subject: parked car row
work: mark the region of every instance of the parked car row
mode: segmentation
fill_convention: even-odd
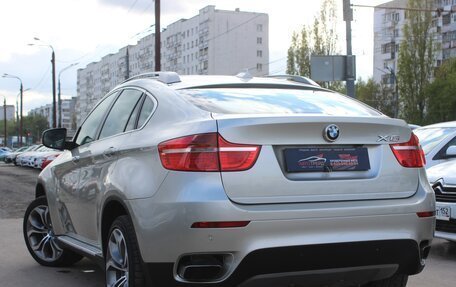
[[[12,150],[10,148],[6,147],[0,147],[0,160],[4,160],[4,159],[8,154],[12,152]]]
[[[431,125],[415,129],[414,132],[418,137],[426,157],[426,168],[428,179],[435,192],[436,202],[436,220],[435,237],[446,239],[452,241],[456,241],[456,121],[448,122]]]
[[[48,148],[40,144],[41,145],[34,145],[26,147],[22,147],[14,151],[11,150],[3,156],[2,160],[7,163],[12,163],[18,166],[30,167],[40,169],[44,169],[51,161],[59,156],[61,152],[54,149]]]

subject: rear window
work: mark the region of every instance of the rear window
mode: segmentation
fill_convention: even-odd
[[[228,114],[314,114],[348,116],[376,116],[381,115],[381,113],[359,102],[339,94],[325,91],[310,90],[275,89],[243,88],[221,88],[217,89],[196,89],[178,90],[185,98],[196,106],[204,110],[215,113]]]

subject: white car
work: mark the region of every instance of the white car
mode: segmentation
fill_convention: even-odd
[[[42,148],[46,148],[42,145],[36,145],[34,146],[20,154],[16,157],[16,165],[23,166],[28,166],[30,161],[30,158],[33,153],[34,152]]]
[[[42,165],[44,161],[57,158],[62,152],[51,149],[49,149],[49,151],[40,152],[35,154],[34,158],[33,167],[38,169],[42,169]]]
[[[435,192],[436,200],[436,228],[435,237],[443,238],[452,241],[456,241],[456,161],[449,161],[432,167],[427,170],[428,178]]]
[[[43,145],[65,151],[44,169],[38,177],[34,200],[25,212],[23,227],[25,242],[32,257],[43,266],[68,266],[88,255],[102,264],[107,287],[182,286],[346,286],[405,287],[408,276],[422,272],[432,242],[435,223],[435,198],[424,169],[424,157],[417,138],[404,121],[390,118],[371,108],[350,98],[315,85],[286,79],[240,76],[181,76],[170,71],[136,76],[117,87],[98,103],[79,128],[73,140],[67,141],[66,129],[53,129],[43,132]]]
[[[425,126],[415,129],[414,132],[418,137],[421,145],[425,154],[426,162],[426,168],[428,169],[433,166],[456,158],[456,121],[449,122],[446,122]]]

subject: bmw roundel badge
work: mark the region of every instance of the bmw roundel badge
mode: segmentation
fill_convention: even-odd
[[[338,126],[334,124],[331,124],[326,127],[323,134],[324,134],[325,141],[326,140],[330,142],[333,142],[338,139],[339,135],[340,135],[340,131]]]

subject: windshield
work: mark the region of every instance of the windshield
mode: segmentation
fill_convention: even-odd
[[[419,139],[421,145],[425,154],[427,154],[444,139],[450,134],[456,131],[456,128],[420,128],[413,131],[416,134]]]
[[[215,113],[230,114],[310,114],[329,115],[352,116],[379,116],[381,113],[361,103],[339,94],[325,91],[313,90],[277,89],[245,88],[220,88],[218,89],[188,89],[179,91],[185,98],[196,106],[204,110]]]

